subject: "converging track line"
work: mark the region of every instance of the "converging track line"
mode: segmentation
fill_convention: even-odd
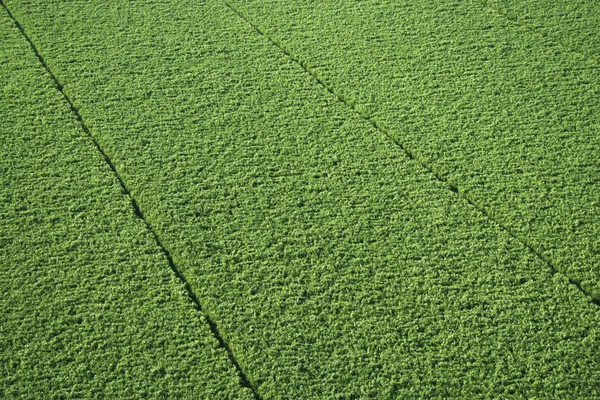
[[[85,123],[78,109],[64,91],[63,86],[55,75],[50,69],[35,45],[27,34],[22,26],[13,15],[8,7],[0,0],[0,5],[4,8],[32,49],[39,61],[55,83],[57,90],[61,93],[79,122],[82,128],[91,140],[97,149],[101,154],[115,176],[124,193],[130,199],[135,215],[142,220],[155,239],[158,246],[166,258],[171,269],[184,286],[188,297],[193,304],[195,309],[204,315],[212,333],[218,342],[219,346],[225,349],[230,360],[237,370],[241,386],[250,389],[257,400],[262,400],[256,389],[250,382],[248,377],[239,364],[231,348],[220,333],[216,324],[204,310],[198,298],[191,288],[186,278],[179,270],[175,264],[171,255],[162,242],[159,236],[147,220],[141,210],[137,202],[124,182],[111,159],[91,133],[88,127]]]
[[[263,36],[289,58],[297,64],[324,88],[363,119],[369,123],[377,130],[383,134],[404,152],[410,159],[415,161],[428,171],[439,181],[445,184],[447,188],[475,208],[489,220],[501,228],[512,237],[533,253],[546,264],[547,264],[552,275],[557,274],[564,276],[568,279],[569,283],[576,287],[580,292],[590,299],[591,303],[600,306],[600,299],[593,297],[582,288],[580,282],[567,277],[558,270],[549,259],[545,256],[537,249],[510,229],[498,219],[493,216],[483,207],[479,205],[465,193],[460,190],[458,186],[450,182],[445,178],[431,166],[417,156],[401,142],[392,136],[386,128],[376,121],[370,116],[358,110],[352,101],[346,98],[337,91],[334,87],[330,86],[315,72],[303,61],[284,46],[284,45],[273,38],[262,28],[257,24],[253,22],[245,15],[240,11],[225,1],[224,4],[248,24],[258,33]]]

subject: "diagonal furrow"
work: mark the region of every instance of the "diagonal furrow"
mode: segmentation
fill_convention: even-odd
[[[376,123],[357,114],[365,105],[312,64],[312,54],[293,50],[325,81],[325,86],[220,1],[199,2],[88,2],[74,4],[5,0],[61,82],[101,147],[108,153],[125,183],[204,308],[218,327],[250,381],[263,398],[444,398],[556,395],[566,398],[595,398],[599,372],[588,367],[597,357],[599,310],[558,274],[552,275],[542,260],[454,193],[453,181],[461,181],[461,192],[469,192],[460,178],[438,179],[394,145],[376,124],[395,136],[396,126],[369,111]],[[327,85],[355,100],[355,112],[327,89]],[[431,165],[423,151],[402,136],[401,143]],[[267,26],[263,19],[248,13],[249,18]],[[226,0],[246,13],[243,3]],[[443,177],[443,169],[433,164]]]
[[[123,180],[110,157],[103,149],[90,131],[77,108],[63,90],[63,86],[56,76],[50,69],[33,42],[2,0],[0,0],[0,5],[4,8],[29,44],[40,62],[53,80],[57,89],[62,95],[69,105],[71,110],[80,124],[82,128],[92,141],[97,149],[102,155],[117,179],[124,193],[130,200],[135,213],[144,223],[153,236],[161,251],[167,259],[171,269],[184,286],[188,297],[196,309],[204,315],[209,325],[211,331],[221,347],[226,350],[230,360],[237,370],[240,380],[240,384],[244,387],[250,389],[257,400],[261,398],[258,393],[237,361],[235,356],[231,348],[223,338],[216,324],[207,313],[205,313],[196,295],[192,290],[186,278],[179,270],[175,264],[170,253],[163,244],[159,236],[145,217],[138,204]]]
[[[239,10],[227,2],[223,3],[248,24],[257,32],[268,40],[288,57],[296,63],[322,86],[355,113],[368,122],[376,129],[382,133],[405,153],[410,159],[414,160],[433,175],[439,181],[445,184],[447,188],[475,208],[488,219],[501,228],[544,262],[548,267],[552,274],[558,274],[563,275],[557,268],[549,258],[545,256],[542,252],[524,238],[517,234],[499,219],[495,217],[484,207],[476,202],[472,197],[460,190],[459,186],[451,182],[432,166],[427,163],[403,143],[394,137],[387,128],[366,113],[358,109],[353,101],[345,97],[334,87],[325,83],[325,81],[299,57],[270,35],[259,25],[251,20]],[[600,299],[594,297],[583,289],[579,281],[566,277],[570,283],[573,285],[593,303],[600,306]]]

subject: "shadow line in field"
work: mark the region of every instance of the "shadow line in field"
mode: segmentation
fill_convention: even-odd
[[[196,295],[192,290],[186,278],[179,270],[174,262],[170,253],[163,244],[159,236],[145,217],[137,202],[124,182],[111,159],[91,133],[88,127],[84,121],[78,109],[64,91],[63,86],[56,76],[50,69],[35,45],[25,31],[21,24],[16,19],[2,0],[0,0],[0,4],[5,10],[25,39],[29,44],[37,58],[54,82],[58,91],[62,94],[79,123],[105,161],[108,165],[116,178],[124,193],[130,200],[135,215],[143,221],[149,231],[153,236],[160,250],[164,255],[172,271],[184,286],[187,295],[196,310],[202,314],[209,326],[211,332],[217,341],[219,346],[225,349],[231,362],[237,370],[241,386],[250,389],[257,400],[261,400],[261,398],[256,390],[251,384],[246,374],[239,364],[231,348],[223,338],[216,324],[204,310]]]
[[[288,57],[296,63],[307,73],[325,89],[358,115],[373,126],[377,130],[383,134],[406,154],[408,158],[415,161],[429,172],[439,181],[445,184],[446,187],[460,198],[475,208],[489,220],[494,224],[502,229],[545,263],[552,274],[559,274],[565,276],[570,284],[572,284],[594,304],[600,307],[600,298],[596,298],[582,288],[581,283],[566,276],[556,267],[550,259],[543,254],[541,250],[536,248],[526,240],[518,235],[506,225],[502,223],[500,218],[494,216],[484,207],[476,202],[466,193],[460,190],[460,186],[454,182],[450,182],[438,171],[433,167],[424,161],[410,149],[397,139],[392,136],[387,128],[366,113],[357,108],[353,100],[348,99],[332,86],[328,84],[301,59],[281,43],[268,34],[266,30],[251,20],[239,10],[227,2],[223,3],[240,18],[253,28],[257,33],[264,37]]]

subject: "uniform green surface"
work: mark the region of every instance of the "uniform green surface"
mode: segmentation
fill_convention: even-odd
[[[502,14],[527,27],[564,45],[570,49],[600,60],[600,3],[596,1],[580,0],[480,0],[491,9]]]
[[[143,221],[136,217],[128,197],[124,195],[116,178],[77,120],[64,99],[5,10],[0,8],[0,292],[0,399],[124,398],[195,398],[199,399],[252,398],[248,389],[242,389],[235,369],[211,332],[202,314],[196,310]]]
[[[231,4],[301,61],[339,95],[363,114],[374,120],[439,175],[550,261],[554,267],[582,286],[586,292],[600,300],[600,85],[600,67],[594,59],[569,50],[549,37],[544,37],[495,12],[490,12],[477,1],[361,1],[334,1],[330,2],[267,0],[240,1],[232,0]],[[594,25],[593,35],[600,38],[600,25]]]
[[[221,1],[56,2],[11,0],[7,3],[83,117],[97,141],[113,161],[120,176],[216,325],[259,396],[264,399],[441,398],[487,398],[594,399],[599,397],[600,309],[561,274],[552,274],[550,266],[402,151],[394,142],[353,111]],[[309,17],[280,9],[278,3],[247,2],[251,8],[288,22],[290,29],[285,39],[299,48],[310,42],[316,55],[329,46],[329,56],[321,59],[323,71],[348,70],[363,78],[367,95],[383,107],[397,100],[399,109],[408,107],[390,88],[399,87],[386,63],[393,55],[346,48],[333,36],[323,35],[319,43],[313,32],[330,27],[352,44],[362,35],[356,24],[371,23],[372,2],[320,3]],[[413,32],[415,37],[438,23],[441,36],[425,40],[423,57],[436,55],[450,17],[441,10],[426,15],[427,3],[417,2],[412,8],[387,11],[388,41],[418,25],[411,19],[420,18],[424,26]],[[399,118],[395,123],[409,133],[417,126],[425,132],[439,122],[423,105],[413,103],[412,118]],[[445,80],[453,71],[437,72],[434,62],[429,78],[423,73],[402,87],[416,97],[435,76]],[[506,147],[501,136],[494,152],[485,137],[471,140],[472,154],[487,151],[492,166]],[[480,9],[462,10],[451,4],[452,17],[467,24],[470,17],[492,18]],[[524,32],[507,22],[502,30],[520,45]],[[409,53],[395,64],[413,72],[419,60]],[[443,140],[444,135],[420,136],[425,145]],[[455,110],[468,121],[472,116],[466,106]],[[535,82],[535,67],[519,64]],[[472,79],[484,79],[487,73],[479,68]],[[536,163],[523,156],[520,160],[526,168]],[[357,68],[357,53],[369,68]],[[475,85],[471,86],[473,102],[480,97]],[[508,174],[497,173],[494,178],[509,182]],[[518,209],[523,199],[517,197],[509,204]],[[593,169],[597,160],[582,152]],[[366,9],[352,21],[347,14]],[[585,219],[585,229],[599,229]],[[474,135],[467,124],[461,134]],[[380,60],[377,71],[368,61]],[[552,51],[540,43],[538,52]],[[380,92],[371,91],[377,78]],[[294,26],[306,35],[294,36]],[[525,216],[538,216],[536,208]]]

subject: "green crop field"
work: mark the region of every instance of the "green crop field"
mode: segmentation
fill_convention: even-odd
[[[445,1],[121,0],[0,0],[0,367],[0,398],[399,399],[600,399],[600,5],[585,1],[501,0]]]

